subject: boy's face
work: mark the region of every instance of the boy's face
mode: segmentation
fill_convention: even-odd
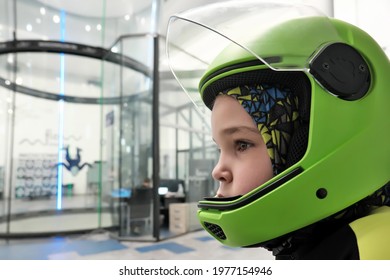
[[[211,117],[212,133],[213,138],[220,150],[220,155],[219,160],[212,173],[213,178],[221,183],[216,195],[218,197],[228,197],[245,194],[255,188],[272,178],[273,174],[272,165],[267,150],[266,146],[257,128],[252,119],[249,115],[236,99],[225,95],[221,95],[216,98],[213,108]]]

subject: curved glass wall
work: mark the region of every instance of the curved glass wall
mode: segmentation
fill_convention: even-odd
[[[153,120],[152,115],[154,81],[153,77],[155,38],[147,34],[118,40],[119,34],[138,33],[150,28],[146,24],[150,22],[152,1],[145,1],[137,6],[131,5],[114,8],[106,6],[106,1],[85,1],[82,5],[56,6],[57,1],[13,1],[1,0],[0,6],[4,8],[0,23],[0,152],[0,236],[27,236],[108,228],[117,229],[119,237],[127,235],[127,216],[131,204],[125,194],[153,174],[152,145]],[[151,227],[142,234],[148,238],[156,238]],[[153,213],[147,223],[153,224]],[[153,200],[149,204],[152,212]]]
[[[104,145],[106,148],[103,153],[107,161],[107,173],[111,175],[110,182],[103,191],[103,198],[109,205],[114,224],[118,226],[118,231],[113,236],[123,239],[158,239],[158,214],[157,187],[153,182],[158,182],[158,149],[153,149],[153,145],[158,145],[158,121],[157,117],[158,111],[158,92],[158,58],[156,54],[158,49],[158,37],[150,34],[143,35],[130,35],[122,36],[110,49],[116,49],[121,55],[119,61],[121,67],[114,70],[105,69],[104,81],[112,85],[107,90],[107,96],[114,100],[118,99],[119,102],[102,107],[103,111],[105,131]],[[115,60],[116,53],[111,53],[104,59],[109,60]],[[151,181],[149,188],[144,188],[142,184],[146,179]],[[145,198],[136,195],[144,190],[148,193]]]
[[[208,121],[196,110],[173,77],[165,62],[165,42],[153,32],[158,1],[83,1],[76,5],[63,1],[61,7],[57,6],[58,1],[44,0],[0,0],[0,49],[0,237],[37,236],[102,229],[109,229],[114,237],[125,240],[159,240],[200,228],[196,215],[196,201],[205,196],[213,195],[216,186],[210,176],[218,155],[212,140]],[[138,190],[147,178],[151,181],[150,195],[138,196]],[[182,216],[172,218],[169,210],[171,206],[177,207]],[[146,201],[139,207],[140,201]]]

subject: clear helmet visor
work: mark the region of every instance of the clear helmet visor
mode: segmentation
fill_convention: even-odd
[[[168,24],[166,49],[170,68],[178,82],[198,108],[203,106],[203,102],[199,93],[206,82],[211,79],[209,74],[214,73],[231,65],[234,59],[236,64],[256,61],[275,71],[297,70],[302,71],[308,70],[310,60],[320,49],[324,44],[339,41],[337,32],[327,16],[310,6],[263,3],[256,1],[240,1],[221,2],[189,10],[171,17]]]

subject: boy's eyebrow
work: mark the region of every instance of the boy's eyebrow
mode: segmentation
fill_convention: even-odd
[[[222,133],[230,135],[243,130],[246,130],[253,133],[259,134],[259,130],[258,132],[257,128],[254,128],[246,126],[236,126],[232,127],[229,127],[222,130]]]
[[[254,128],[246,126],[232,126],[234,127],[230,127],[222,129],[221,133],[227,135],[233,135],[233,134],[241,131],[245,131],[245,130],[249,132],[258,134],[259,136],[260,132],[255,128]],[[214,138],[213,137],[213,141],[216,142]]]

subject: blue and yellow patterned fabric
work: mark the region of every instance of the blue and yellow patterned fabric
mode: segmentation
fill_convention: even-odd
[[[255,123],[265,143],[273,166],[273,170],[275,175],[282,171],[285,167],[288,148],[293,134],[298,125],[299,120],[298,105],[298,99],[288,88],[284,88],[278,85],[272,85],[262,84],[260,85],[250,85],[240,86],[232,89],[228,89],[220,93],[234,97],[250,115]]]

